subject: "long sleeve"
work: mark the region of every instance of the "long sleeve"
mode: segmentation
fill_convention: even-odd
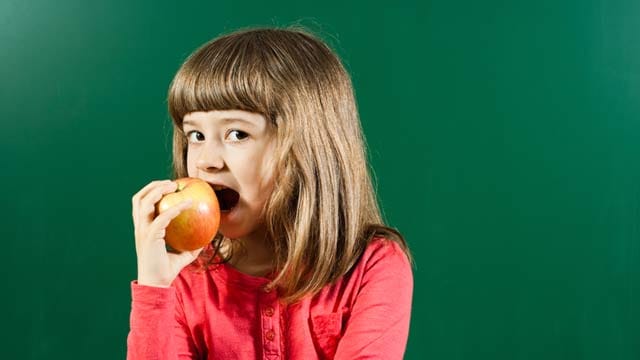
[[[410,264],[406,256],[397,245],[379,248],[371,257],[367,264],[360,288],[353,306],[350,317],[345,326],[344,336],[339,342],[334,359],[402,359],[407,343],[410,322],[413,286],[413,276]]]
[[[413,274],[408,259],[396,242],[380,239],[371,242],[352,271],[313,296],[307,296],[298,303],[291,305],[282,304],[278,299],[278,291],[264,291],[270,279],[244,274],[224,262],[205,271],[196,271],[196,266],[183,269],[170,288],[144,287],[132,281],[132,304],[127,359],[132,360],[150,359],[163,360],[218,358],[264,359],[278,358],[313,360],[402,359],[408,338],[413,286]]]
[[[184,314],[177,304],[176,289],[172,287],[162,288],[140,285],[135,281],[131,281],[132,305],[130,317],[130,331],[127,338],[127,360],[135,360],[152,359],[156,360],[197,359],[197,352],[186,323]]]

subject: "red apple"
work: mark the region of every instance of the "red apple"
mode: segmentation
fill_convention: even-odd
[[[189,199],[193,200],[192,205],[172,220],[166,229],[165,238],[166,243],[173,249],[177,251],[189,251],[198,249],[211,242],[219,227],[220,217],[220,209],[218,200],[212,187],[205,181],[200,179],[186,177],[175,180],[177,187],[176,191],[165,195],[156,205],[156,216],[174,206]]]

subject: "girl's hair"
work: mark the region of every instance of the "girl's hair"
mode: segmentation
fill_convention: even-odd
[[[168,92],[168,108],[173,121],[173,177],[186,177],[187,142],[182,127],[183,117],[190,112],[236,109],[263,114],[276,135],[276,150],[272,167],[276,180],[274,189],[263,210],[269,244],[274,250],[275,277],[270,285],[277,286],[285,302],[293,302],[308,294],[313,294],[350,271],[372,239],[377,236],[397,242],[412,262],[406,241],[397,230],[384,226],[369,173],[364,141],[350,78],[339,59],[329,47],[306,29],[297,26],[286,28],[257,28],[245,29],[221,36],[203,45],[187,58],[173,79]],[[200,264],[211,265],[214,258],[222,258],[220,248],[225,244],[233,246],[234,242],[218,234],[206,251],[201,252]]]

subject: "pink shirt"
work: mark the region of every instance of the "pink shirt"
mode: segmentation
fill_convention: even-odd
[[[192,271],[194,265],[186,266],[169,288],[143,286],[132,280],[132,302],[127,360],[152,359],[402,359],[408,336],[413,286],[413,276],[407,257],[395,242],[376,238],[368,247],[352,273],[325,287],[313,297],[307,296],[295,304],[286,306],[278,301],[277,290],[265,291],[264,285],[270,280],[241,273],[228,264],[217,266],[205,272],[196,273]]]

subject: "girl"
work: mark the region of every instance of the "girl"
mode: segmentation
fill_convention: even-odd
[[[190,204],[180,204],[154,218],[154,207],[163,195],[177,190],[174,181],[153,181],[140,190],[132,199],[138,270],[138,279],[131,282],[132,300],[127,359],[401,359],[404,353],[409,329],[413,283],[410,254],[406,242],[397,231],[384,226],[368,171],[365,149],[350,78],[334,52],[323,42],[303,29],[246,29],[212,40],[190,55],[176,74],[168,92],[168,106],[173,122],[173,177],[198,177],[212,184],[221,203],[221,223],[218,234],[207,247],[192,252],[176,253],[166,249],[163,235],[168,223]]]

